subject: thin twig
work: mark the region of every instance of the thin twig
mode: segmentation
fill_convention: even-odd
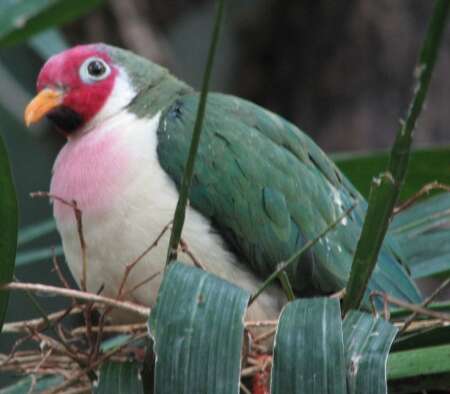
[[[127,346],[131,343],[135,341],[146,337],[148,333],[142,333],[144,334],[139,334],[130,339],[125,343],[110,351],[106,353],[90,364],[89,366],[78,373],[70,379],[66,380],[65,382],[53,389],[43,392],[43,394],[55,394],[65,392],[65,388],[66,389],[74,384],[81,378],[89,372],[93,370],[107,360]]]
[[[266,339],[271,337],[275,334],[277,329],[275,328],[272,329],[258,336],[254,339],[254,343],[257,343],[266,340]]]
[[[439,312],[429,309],[423,307],[419,305],[412,304],[402,300],[392,297],[385,293],[378,291],[371,291],[370,297],[378,296],[382,297],[387,302],[391,304],[399,306],[405,309],[407,309],[417,313],[421,315],[428,316],[446,321],[450,321],[450,314],[446,313]]]
[[[53,262],[54,269],[58,276],[63,286],[67,289],[71,289],[70,285],[69,284],[63,274],[60,268],[59,263],[57,257],[55,253],[55,248],[53,247],[52,246]],[[72,298],[72,305],[74,305],[77,303],[76,302],[75,298]]]
[[[87,292],[46,285],[30,283],[20,283],[12,282],[4,285],[0,285],[0,290],[17,290],[49,293],[58,294],[67,297],[75,297],[76,299],[88,301],[115,307],[115,308],[127,311],[132,312],[148,319],[150,312],[150,308],[142,306],[129,302],[123,301],[119,301],[115,299]]]
[[[450,326],[450,322],[448,321],[443,321],[440,319],[432,319],[430,320],[424,320],[414,321],[409,324],[402,332],[403,333],[407,333],[417,331],[424,329],[432,329],[440,327],[446,327]],[[397,327],[402,330],[404,326],[404,322],[394,322],[393,324]]]
[[[65,199],[47,192],[41,191],[31,192],[29,197],[34,198],[38,197],[43,198],[48,198],[52,200],[56,200],[61,203],[67,206],[72,208],[74,213],[80,245],[82,258],[82,276],[80,280],[80,284],[81,290],[86,291],[87,289],[87,259],[86,244],[83,231],[82,211],[78,207],[76,200],[68,201]]]
[[[180,243],[181,251],[187,255],[191,260],[196,267],[201,269],[207,272],[206,268],[202,262],[197,258],[196,257],[190,249],[187,242],[181,237],[180,239]]]
[[[14,333],[27,332],[27,327],[33,327],[39,330],[46,326],[46,320],[43,318],[38,318],[34,319],[8,323],[4,324],[2,332],[5,333]],[[81,308],[77,306],[76,308],[71,308],[69,312],[65,309],[48,315],[48,320],[52,323],[58,322],[60,319],[65,317],[65,316],[82,312]]]
[[[131,272],[135,267],[150,251],[156,247],[161,239],[170,227],[173,221],[172,220],[167,224],[166,224],[155,240],[140,254],[137,258],[126,265],[124,274],[121,282],[119,288],[117,295],[117,299],[121,299],[123,295],[125,285]]]
[[[245,392],[243,393],[246,394],[252,394],[250,390],[241,382],[240,383],[240,387],[241,391]]]
[[[323,237],[330,231],[335,228],[338,224],[350,214],[356,206],[358,204],[353,204],[350,208],[346,210],[333,222],[329,225],[323,230],[314,238],[305,243],[304,245],[287,260],[278,264],[276,270],[267,278],[250,298],[249,305],[251,305],[264,290],[278,277],[281,272],[283,272],[303,254],[313,246]]]
[[[416,203],[422,196],[428,194],[434,190],[441,190],[445,191],[450,192],[450,186],[435,181],[425,185],[416,193],[401,204],[394,208],[393,213],[395,215],[408,208],[412,205]]]
[[[278,324],[278,320],[261,320],[257,321],[246,321],[244,324],[245,328],[264,327],[276,326]]]
[[[103,329],[103,333],[117,333],[115,334],[123,333],[127,333],[136,332],[140,331],[147,330],[147,323],[136,323],[134,324],[129,324],[105,326]],[[86,333],[86,328],[83,326],[75,328],[71,332],[71,336],[75,336]],[[101,329],[97,326],[93,326],[92,329],[93,332],[97,332]]]
[[[159,271],[151,275],[145,279],[138,283],[134,286],[126,291],[123,295],[124,298],[131,294],[139,288],[150,282],[163,273],[163,271]]]
[[[441,291],[447,287],[450,283],[450,278],[448,278],[442,282],[439,287],[435,289],[431,295],[424,300],[421,304],[422,308],[427,306],[438,296]],[[399,334],[400,334],[406,331],[409,326],[417,316],[418,312],[414,312],[406,319],[402,328],[400,329]]]

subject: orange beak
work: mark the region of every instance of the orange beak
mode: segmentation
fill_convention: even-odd
[[[61,105],[63,100],[63,93],[57,90],[45,88],[28,104],[25,110],[24,114],[24,118],[26,126],[29,127],[31,124],[39,122],[45,115],[55,108]]]

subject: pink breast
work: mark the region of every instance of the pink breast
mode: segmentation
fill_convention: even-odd
[[[50,190],[50,194],[68,201],[75,200],[83,213],[104,213],[113,203],[115,198],[123,186],[127,170],[127,163],[125,150],[120,142],[120,131],[109,130],[108,132],[94,130],[87,135],[68,141],[57,157],[54,167]],[[63,220],[67,217],[73,218],[73,209],[56,200],[54,200],[54,215],[59,220]]]

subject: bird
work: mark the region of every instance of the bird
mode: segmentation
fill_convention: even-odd
[[[54,215],[68,265],[79,285],[83,272],[83,255],[73,208],[65,201],[74,201],[82,214],[87,266],[86,289],[113,297],[117,295],[127,264],[137,259],[173,220],[201,94],[164,68],[127,50],[101,43],[73,46],[49,58],[42,68],[37,79],[37,95],[26,107],[24,116],[27,127],[47,117],[67,139],[54,163],[50,188]],[[345,288],[367,208],[367,202],[347,178],[309,136],[287,120],[253,103],[231,95],[209,92],[182,237],[191,252],[207,271],[253,293],[277,267],[351,208],[351,212],[287,269],[287,275],[296,295],[302,296],[333,293]],[[404,246],[408,235],[396,236],[389,232],[383,244],[368,288],[385,292],[407,302],[420,302],[422,297],[407,268],[408,255]],[[166,262],[169,234],[167,230],[158,242],[131,271],[125,286],[126,299],[151,307],[155,305]],[[251,305],[247,319],[271,319],[277,317],[287,300],[280,283],[274,283]],[[186,254],[180,254],[179,259],[187,264],[194,264]]]

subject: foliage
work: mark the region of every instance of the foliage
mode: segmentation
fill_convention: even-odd
[[[16,195],[13,183],[6,150],[2,139],[0,135],[0,226],[0,284],[7,283],[11,281],[13,277],[17,240],[18,214]],[[8,301],[8,293],[4,291],[0,291],[0,333],[2,327],[6,312]]]
[[[386,393],[388,378],[396,391],[400,381],[405,392],[415,392],[413,379],[421,374],[427,377],[423,388],[436,387],[450,375],[448,359],[448,327],[443,323],[450,321],[450,306],[444,302],[431,304],[433,296],[419,305],[411,305],[383,294],[371,294],[385,301],[384,316],[357,310],[369,276],[398,198],[408,164],[411,133],[426,93],[449,5],[449,0],[438,0],[420,61],[420,85],[405,123],[400,129],[391,156],[383,153],[360,156],[354,155],[337,157],[337,163],[365,195],[369,179],[380,172],[389,159],[389,171],[380,176],[381,191],[370,193],[368,215],[351,281],[347,289],[346,314],[342,319],[338,293],[329,297],[296,300],[286,304],[278,321],[243,321],[249,302],[282,274],[288,263],[283,264],[252,297],[242,290],[206,272],[175,262],[167,267],[154,310],[122,301],[120,291],[115,299],[71,290],[56,261],[55,268],[64,286],[59,288],[13,283],[15,289],[53,293],[72,298],[72,303],[65,309],[38,319],[6,323],[4,335],[21,334],[15,345],[30,341],[40,350],[22,350],[0,356],[0,370],[32,374],[0,392],[17,393],[47,390],[51,392],[84,391],[94,388],[94,392],[117,393],[151,392],[154,380],[156,392],[237,392],[239,385],[244,393],[248,384],[270,393]],[[65,23],[101,3],[97,1],[34,0],[17,2],[8,1],[0,5],[0,45],[18,42],[45,28]],[[0,260],[0,285],[12,281],[17,239],[17,207],[7,159],[0,143]],[[224,4],[219,0],[215,26],[192,145],[180,200],[176,212],[169,258],[174,259],[181,232],[196,149],[201,131],[201,123]],[[446,169],[449,148],[420,150],[412,154],[402,198],[408,197],[425,183],[437,179],[444,183],[450,179]],[[16,266],[35,263],[62,253],[61,248],[29,247],[32,242],[55,230],[53,219],[22,229],[19,233]],[[422,236],[437,219],[424,224],[412,221],[403,211],[397,215],[390,227],[393,234],[401,234],[413,227],[421,231],[414,253],[419,252],[430,239]],[[445,259],[434,261],[420,259],[420,266],[411,258],[409,267],[415,277],[449,273],[450,263]],[[149,323],[112,325],[105,324],[111,305],[145,317]],[[31,38],[30,45],[44,57],[50,54],[49,48],[64,47],[64,41],[55,31]],[[436,196],[433,205],[417,205],[415,209],[439,218],[448,206],[448,197]],[[0,322],[6,310],[7,293],[3,290],[0,294]],[[73,315],[83,320],[81,325],[67,329],[66,320]],[[245,341],[244,329],[252,333],[251,341]],[[114,335],[105,341],[102,334],[107,331]],[[272,371],[271,388],[267,386],[270,367]],[[319,240],[331,227],[310,241]],[[92,316],[94,310],[100,317],[96,323]],[[154,343],[149,347],[149,331]],[[124,282],[130,272],[124,272]]]
[[[0,6],[0,45],[11,44],[19,42],[36,33],[49,28],[63,24],[96,7],[104,1],[102,0],[79,0],[75,1],[67,0],[29,0],[25,1],[5,0]]]
[[[408,166],[413,131],[423,106],[446,24],[450,3],[444,0],[436,2],[434,10],[419,58],[417,69],[417,87],[405,121],[401,123],[400,127],[397,133],[395,142],[392,148],[387,169],[373,180],[369,197],[369,203],[360,238],[355,253],[348,283],[346,288],[347,292],[344,301],[344,314],[351,309],[359,307],[363,299],[369,279],[375,267],[380,249],[388,229],[392,214],[403,184]]]

